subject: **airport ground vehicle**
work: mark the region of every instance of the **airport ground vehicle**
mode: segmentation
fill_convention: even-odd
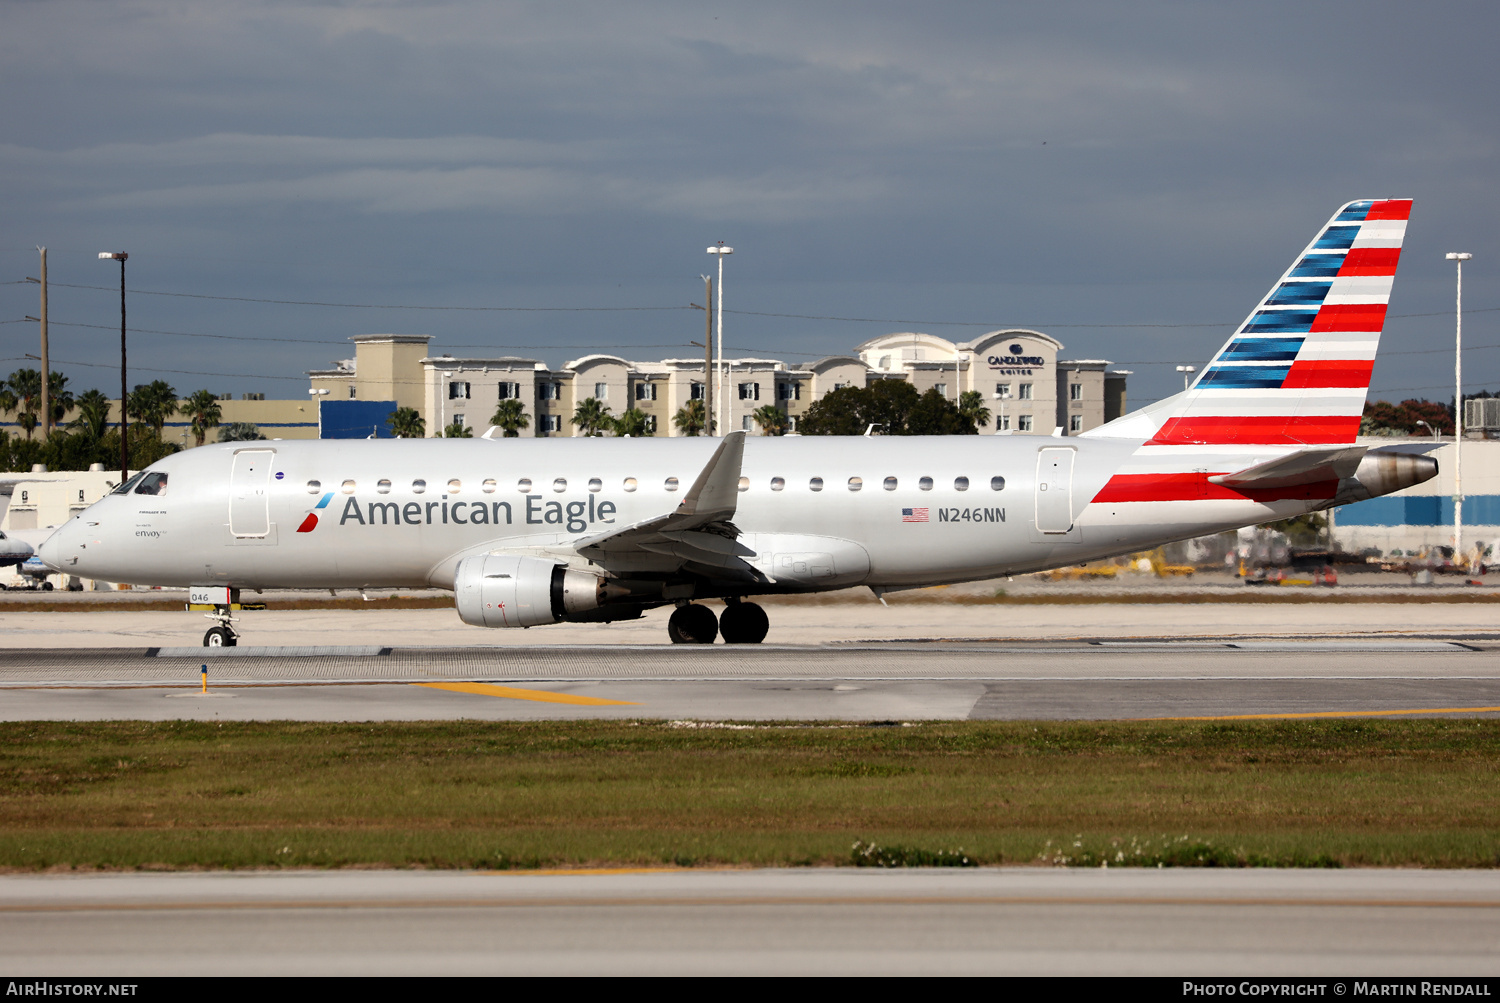
[[[769,618],[751,596],[865,585],[877,593],[1049,569],[1152,548],[1167,542],[1286,518],[1395,491],[1436,475],[1436,462],[1425,456],[1353,445],[1412,202],[1390,199],[1353,201],[1339,209],[1187,390],[1078,437],[798,437],[498,439],[380,440],[238,443],[200,447],[159,461],[57,531],[40,549],[42,560],[68,574],[146,584],[189,585],[221,618],[204,643],[233,644],[230,615],[240,589],[449,587],[464,622],[493,628],[628,619],[656,606],[676,606],[667,626],[672,641],[754,643],[766,637]],[[724,600],[719,616],[700,602]]]

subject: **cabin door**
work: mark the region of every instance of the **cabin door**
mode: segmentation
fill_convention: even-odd
[[[247,449],[235,452],[231,479],[229,516],[231,533],[236,537],[265,537],[269,532],[268,490],[272,463],[276,451],[268,449]]]

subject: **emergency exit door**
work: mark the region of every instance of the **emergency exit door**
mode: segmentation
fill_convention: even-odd
[[[1044,448],[1039,451],[1036,479],[1035,511],[1037,531],[1047,534],[1066,534],[1072,529],[1072,476],[1076,452],[1071,448]]]
[[[230,507],[229,516],[231,533],[236,537],[263,537],[269,534],[268,492],[272,462],[276,451],[268,449],[248,449],[235,452],[230,485]]]

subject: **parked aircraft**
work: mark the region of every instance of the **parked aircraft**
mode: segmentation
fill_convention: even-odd
[[[667,628],[673,642],[759,643],[769,620],[752,596],[868,586],[875,594],[1040,570],[1151,548],[1165,542],[1278,520],[1392,492],[1436,475],[1432,458],[1354,445],[1411,203],[1389,199],[1352,201],[1337,211],[1187,390],[1077,437],[760,437],[686,438],[452,439],[233,443],[195,448],[155,463],[58,530],[39,550],[48,565],[72,575],[145,584],[193,586],[193,598],[218,610],[205,645],[234,644],[231,612],[241,588],[452,588],[463,622],[497,628],[638,618],[652,607],[674,606]],[[717,617],[703,600],[725,602]]]

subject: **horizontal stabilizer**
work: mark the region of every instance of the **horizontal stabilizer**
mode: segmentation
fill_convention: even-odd
[[[1209,482],[1237,490],[1263,490],[1308,484],[1353,477],[1368,447],[1362,446],[1344,446],[1335,448],[1305,449],[1231,473],[1215,475],[1208,478]]]

